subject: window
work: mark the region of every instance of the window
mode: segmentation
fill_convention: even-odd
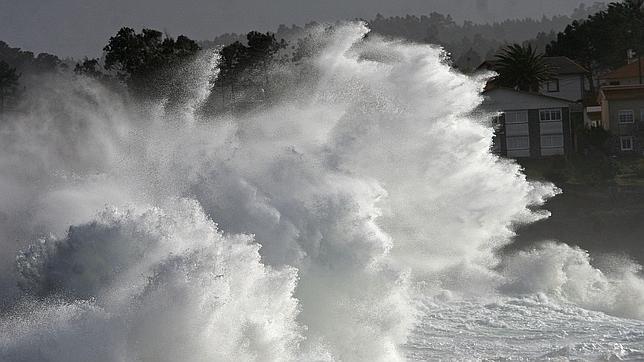
[[[525,136],[519,136],[517,137],[508,137],[507,140],[507,149],[510,150],[525,150],[529,149],[529,137]]]
[[[528,123],[528,112],[526,111],[506,111],[505,113],[504,111],[505,119],[505,123],[508,124],[524,123]]]
[[[540,121],[561,121],[562,117],[562,114],[560,109],[547,109],[545,110],[540,110]]]
[[[624,124],[633,123],[634,121],[634,114],[632,110],[622,110],[620,111],[619,111],[617,116],[619,125],[620,124]]]
[[[556,134],[554,135],[543,135],[540,137],[541,145],[541,156],[563,155],[564,153],[563,134]]]
[[[564,154],[562,111],[561,109],[545,109],[539,111],[540,125],[540,135],[541,155],[544,156],[559,155]]]
[[[540,134],[563,134],[562,121],[562,114],[561,109],[548,109],[539,111],[540,119]]]
[[[560,121],[556,121],[552,122],[552,121],[543,122],[544,121],[540,122],[540,133],[543,134],[559,134],[563,133],[562,122]]]
[[[505,115],[505,132],[507,136],[529,136],[528,115],[528,111],[509,111],[504,113]]]
[[[557,79],[551,79],[546,82],[546,88],[547,92],[558,92],[560,91],[559,84],[559,80]]]
[[[544,148],[559,148],[563,147],[563,135],[544,135],[542,136],[541,137],[541,147]]]
[[[506,136],[507,154],[508,157],[530,157],[530,144],[528,136]]]
[[[529,135],[529,130],[528,123],[523,123],[525,124],[506,124],[506,134],[513,135]]]
[[[620,138],[620,142],[621,150],[624,151],[632,151],[633,149],[633,137],[631,136],[623,136],[621,137]]]
[[[507,150],[507,156],[512,157],[529,157],[530,155],[529,129],[528,122],[528,111],[507,111],[504,113],[505,119],[506,142]]]

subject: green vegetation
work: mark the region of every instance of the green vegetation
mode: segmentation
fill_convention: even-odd
[[[529,179],[554,182],[556,184],[603,185],[616,183],[616,179],[618,172],[617,161],[605,156],[599,156],[595,158],[591,158],[575,155],[566,158],[562,156],[552,157],[540,159],[527,159],[518,161],[524,168],[526,174]]]
[[[564,31],[558,34],[556,39],[547,46],[546,55],[551,56],[567,56],[596,73],[609,69],[614,69],[623,65],[627,50],[632,49],[641,55],[644,50],[644,9],[642,8],[643,0],[626,0],[621,2],[610,3],[606,9],[589,16],[586,20],[574,21],[566,27]]]
[[[165,83],[167,77],[165,73],[188,59],[192,58],[200,49],[196,42],[182,35],[174,39],[156,30],[148,29],[143,29],[141,33],[137,33],[131,28],[124,27],[114,36],[110,38],[104,49],[105,55],[104,68],[109,71],[114,71],[118,77],[122,80],[137,94],[144,94],[148,96],[158,95],[164,88],[159,86]],[[92,61],[87,61],[77,69],[82,71],[94,69]]]
[[[8,64],[22,74],[35,74],[55,71],[59,68],[63,68],[66,66],[59,58],[54,55],[46,53],[41,53],[36,55],[32,52],[10,47],[7,43],[0,41],[0,59]]]
[[[549,17],[544,16],[538,19],[512,19],[486,24],[476,24],[467,20],[461,24],[456,23],[449,15],[443,15],[435,12],[420,17],[411,15],[403,16],[385,17],[379,14],[374,19],[366,21],[375,33],[387,36],[406,39],[417,42],[440,44],[450,53],[456,67],[465,72],[473,70],[480,64],[477,59],[490,59],[501,48],[509,43],[520,43],[531,44],[534,48],[544,51],[546,45],[556,38],[556,32],[561,31],[574,20],[582,19],[601,10],[607,6],[603,3],[598,2],[591,6],[580,5],[571,15],[564,15]]]
[[[469,21],[458,23],[449,15],[445,15],[435,12],[419,16],[411,15],[386,17],[380,14],[372,19],[359,19],[366,22],[373,33],[386,37],[398,38],[416,42],[438,44],[445,48],[453,61],[454,66],[465,72],[475,70],[482,60],[491,58],[502,47],[510,43],[520,43],[531,44],[535,49],[544,50],[547,44],[556,39],[557,32],[562,30],[574,20],[579,20],[606,8],[605,3],[597,2],[590,7],[582,4],[569,15],[559,15],[550,17],[515,19],[510,19],[499,22],[480,24]],[[279,25],[275,33],[276,39],[284,39],[295,48],[306,49],[307,44],[306,34],[308,29],[320,25],[314,21],[303,26],[291,25],[293,26]],[[246,34],[227,33],[218,36],[211,40],[200,42],[202,48],[212,48],[229,45],[235,42],[246,43]]]
[[[612,185],[627,186],[637,186],[644,187],[644,159],[640,157],[614,158],[599,154],[592,157],[586,157],[579,155],[574,155],[567,157],[562,156],[539,159],[523,159],[518,161],[523,168],[528,178],[533,180],[550,181],[561,185],[566,184],[592,186]]]
[[[620,185],[631,185],[644,186],[644,159],[640,157],[634,157],[630,158],[621,158],[616,160],[618,172],[617,170],[616,183]]]
[[[11,67],[9,64],[4,61],[0,60],[0,115],[5,111],[5,102],[15,97],[17,93],[19,83],[18,82],[21,75],[17,73],[16,68]]]
[[[277,41],[275,35],[271,33],[264,34],[254,31],[247,33],[247,46],[238,41],[226,46],[221,49],[220,73],[215,85],[220,87],[229,86],[233,98],[235,95],[235,86],[243,81],[247,87],[251,82],[267,88],[269,82],[268,75],[268,66],[274,60],[277,53],[282,49],[286,48],[287,45],[284,39]]]
[[[0,41],[0,119],[2,119],[1,113],[14,108],[19,98],[20,91],[23,84],[31,75],[55,72],[61,69],[65,69],[65,64],[57,57],[51,54],[43,53],[36,55],[32,52],[10,47],[7,43]]]
[[[583,154],[573,154],[566,156],[549,157],[540,159],[521,159],[517,161],[524,167],[526,175],[531,179],[549,181],[562,185],[567,184],[573,185],[592,186],[618,185],[623,186],[644,186],[644,158],[635,156],[627,157],[619,157],[609,156],[607,148],[607,142],[610,138],[610,134],[601,127],[595,127],[588,129],[577,129],[577,141],[581,148],[587,151]]]
[[[86,56],[82,61],[76,64],[74,68],[74,73],[81,75],[83,75],[94,78],[101,78],[105,76],[100,69],[99,59],[88,59]]]

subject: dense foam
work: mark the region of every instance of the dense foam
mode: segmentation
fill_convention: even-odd
[[[500,294],[548,294],[557,300],[624,316],[642,317],[642,282],[633,268],[606,275],[591,266],[587,255],[579,250],[555,244],[500,260],[498,249],[512,240],[514,226],[548,216],[534,209],[559,191],[551,184],[527,182],[518,165],[490,154],[492,130],[486,117],[476,114],[484,79],[466,77],[451,70],[440,48],[368,37],[364,24],[348,24],[314,31],[320,51],[303,64],[277,65],[270,71],[284,84],[283,93],[251,112],[209,117],[198,112],[208,93],[218,55],[207,53],[178,72],[176,97],[163,102],[142,104],[124,98],[89,79],[58,76],[43,80],[43,86],[30,92],[30,113],[14,116],[0,128],[1,167],[0,186],[0,237],[7,246],[0,259],[4,305],[0,355],[11,359],[86,360],[403,360],[402,347],[427,311],[416,302],[430,295],[445,301],[467,298],[496,298]]]
[[[134,360],[225,360],[233,356],[246,360],[259,357],[269,360],[295,358],[304,330],[294,321],[299,311],[297,300],[291,296],[297,280],[295,269],[287,268],[278,271],[261,264],[257,246],[249,236],[223,236],[195,201],[180,200],[169,207],[170,214],[154,207],[144,211],[108,209],[100,213],[93,222],[71,228],[64,239],[43,239],[18,256],[21,287],[40,298],[41,302],[27,301],[16,306],[17,312],[8,320],[2,320],[2,344],[5,357],[11,360]]]

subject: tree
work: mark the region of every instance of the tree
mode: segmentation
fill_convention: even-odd
[[[59,58],[51,54],[45,53],[41,53],[36,56],[35,57],[33,52],[21,50],[20,48],[12,48],[6,43],[0,40],[0,60],[4,61],[19,72],[26,74],[33,74],[56,71],[59,67],[63,65]]]
[[[595,73],[620,67],[625,63],[627,49],[633,49],[641,55],[644,51],[644,12],[643,8],[644,0],[626,0],[622,2],[611,2],[606,9],[589,16],[586,20],[574,21],[558,34],[556,39],[547,46],[546,51],[547,56],[566,56],[578,62]]]
[[[104,49],[105,53],[105,69],[116,72],[119,77],[135,92],[149,95],[153,95],[161,90],[158,83],[163,83],[168,77],[168,73],[172,68],[193,57],[200,49],[196,42],[182,35],[175,40],[168,36],[164,36],[161,32],[151,29],[143,29],[141,33],[137,33],[131,28],[124,27],[120,29],[115,36],[111,37]]]
[[[269,32],[264,34],[256,31],[251,31],[246,35],[247,42],[247,46],[238,41],[223,47],[220,51],[219,75],[214,83],[222,88],[222,102],[224,97],[223,89],[226,85],[230,87],[232,97],[235,98],[235,86],[243,81],[248,85],[261,85],[263,89],[267,87],[269,82],[268,72],[269,64],[274,61],[279,51],[287,46],[284,39],[277,41],[274,34]]]
[[[74,73],[87,76],[93,78],[99,79],[105,76],[100,70],[100,67],[98,59],[90,59],[85,57],[82,62],[77,63],[74,68]]]
[[[222,48],[220,52],[219,73],[216,83],[222,87],[227,85],[231,87],[231,93],[234,98],[234,88],[243,71],[248,67],[248,48],[238,41]]]
[[[34,65],[37,72],[48,72],[56,70],[62,63],[60,59],[56,56],[51,54],[45,53],[40,53],[34,60]]]
[[[264,34],[256,31],[252,31],[247,34],[248,48],[248,62],[249,66],[262,73],[264,77],[264,85],[266,86],[268,82],[268,64],[273,61],[276,54],[282,49],[286,47],[286,43],[284,39],[277,41],[274,34],[268,32]]]
[[[315,54],[317,49],[318,48],[314,38],[310,33],[305,36],[297,39],[297,44],[294,48],[291,60],[294,62],[299,62],[306,58],[308,58]]]
[[[21,75],[17,73],[16,68],[12,68],[9,64],[4,61],[0,60],[0,114],[5,112],[5,102],[9,97],[13,97],[16,93],[19,85],[18,81]]]
[[[552,72],[544,62],[542,54],[538,54],[534,48],[530,45],[524,46],[517,44],[505,46],[496,56],[496,70],[499,74],[494,83],[502,86],[509,87],[524,91],[529,91],[538,92],[540,83],[546,81],[552,77]]]

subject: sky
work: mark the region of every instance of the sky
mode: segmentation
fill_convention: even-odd
[[[48,52],[63,57],[100,56],[102,48],[109,38],[122,26],[129,26],[139,30],[144,27],[165,31],[174,36],[183,34],[195,40],[207,40],[225,32],[246,32],[251,30],[274,31],[279,24],[293,24],[302,25],[311,21],[319,22],[359,18],[372,19],[378,12],[386,16],[411,14],[420,15],[435,11],[452,15],[457,22],[466,19],[481,22],[520,17],[539,17],[543,15],[568,14],[581,3],[591,4],[597,0],[314,0],[186,0],[180,1],[158,0],[0,0],[0,39],[16,47],[38,52]]]

